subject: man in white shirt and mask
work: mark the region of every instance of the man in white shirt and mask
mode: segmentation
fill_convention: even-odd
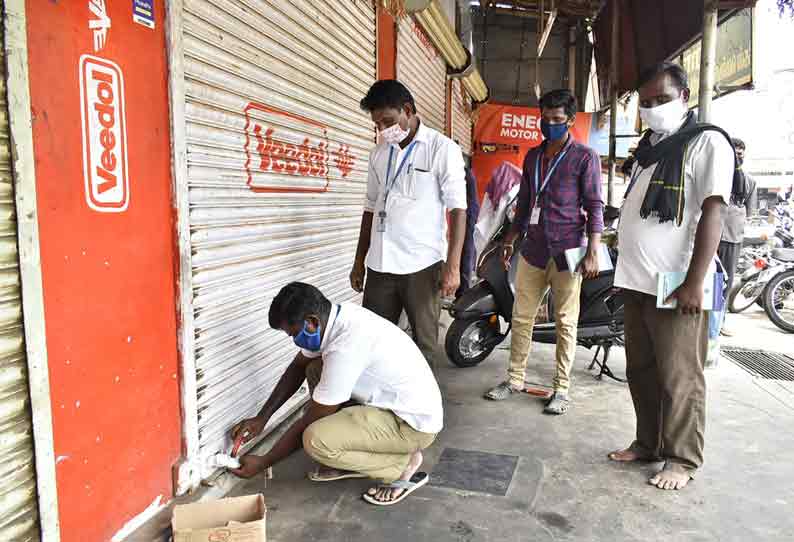
[[[333,305],[315,286],[295,281],[285,286],[274,299],[269,310],[269,325],[288,334],[300,349],[257,416],[241,421],[232,428],[231,437],[244,443],[261,432],[271,418],[307,379],[312,395],[307,411],[283,435],[264,456],[246,455],[240,458],[241,466],[231,471],[241,477],[251,477],[286,458],[301,446],[321,467],[308,475],[313,482],[327,482],[349,478],[372,478],[382,481],[362,495],[365,501],[380,506],[396,504],[429,481],[429,474],[418,471],[423,461],[422,450],[429,446],[443,427],[443,411],[440,391],[434,376],[416,345],[398,327],[356,304]]]
[[[420,122],[411,92],[397,80],[382,80],[375,83],[361,101],[361,108],[369,113],[379,133],[379,143],[370,153],[367,191],[356,256],[350,278],[352,289],[364,293],[363,306],[396,324],[404,310],[410,323],[416,343],[432,368],[438,340],[438,325],[441,296],[452,297],[460,285],[460,262],[466,227],[466,186],[464,162],[461,150],[452,140]],[[450,215],[448,237],[447,230],[447,210]]]
[[[664,467],[648,482],[661,489],[676,490],[686,486],[702,463],[705,425],[705,381],[703,369],[708,346],[708,316],[703,311],[703,285],[707,274],[715,269],[715,256],[720,239],[723,212],[731,196],[735,165],[734,151],[728,135],[715,126],[698,124],[688,109],[689,91],[686,73],[675,63],[663,63],[640,76],[640,115],[649,129],[638,146],[630,183],[622,209],[618,236],[620,251],[614,284],[624,290],[627,376],[637,419],[636,439],[628,448],[608,454],[610,459],[619,462],[664,461]],[[658,276],[663,272],[686,272],[685,282],[669,297],[677,299],[677,310],[658,309],[656,297]]]

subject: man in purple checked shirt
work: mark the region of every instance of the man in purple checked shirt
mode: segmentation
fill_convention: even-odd
[[[487,392],[484,397],[493,400],[503,400],[523,389],[535,318],[543,296],[550,285],[553,294],[557,335],[556,354],[557,370],[553,383],[554,393],[544,409],[544,413],[560,415],[566,412],[570,404],[569,394],[570,374],[575,355],[580,293],[582,278],[592,278],[598,274],[598,248],[603,228],[603,204],[601,196],[600,158],[595,151],[573,139],[569,131],[575,120],[577,100],[569,90],[561,89],[548,92],[540,99],[541,129],[545,139],[541,145],[530,150],[525,157],[515,220],[504,241],[503,256],[505,266],[509,268],[515,238],[525,230],[526,236],[521,246],[515,283],[515,301],[513,309],[511,353],[507,379]],[[569,269],[563,251],[587,245],[586,256],[575,270]]]

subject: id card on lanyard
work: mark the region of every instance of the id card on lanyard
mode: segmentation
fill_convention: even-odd
[[[540,197],[548,184],[556,168],[567,153],[569,149],[565,149],[550,166],[541,185],[540,180],[540,172],[541,168],[542,152],[539,153],[536,162],[535,173],[534,178],[535,196],[530,218],[530,225],[538,225],[540,220],[541,207],[540,206]]]
[[[413,151],[416,142],[415,141],[410,144],[406,150],[402,160],[390,182],[391,168],[394,157],[394,147],[390,146],[385,182],[383,209],[378,213],[377,222],[377,232],[381,233],[385,233],[387,216],[386,208],[390,192],[399,177],[402,170]]]

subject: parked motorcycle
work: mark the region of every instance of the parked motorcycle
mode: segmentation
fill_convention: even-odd
[[[769,280],[764,292],[764,309],[771,321],[781,329],[789,333],[794,333],[794,248],[787,249],[775,249],[772,256],[785,265],[785,270],[777,273]]]
[[[780,205],[771,211],[774,215],[777,225],[772,235],[765,235],[761,237],[745,237],[742,251],[737,268],[737,275],[739,279],[728,294],[727,302],[728,310],[733,313],[742,312],[755,303],[764,308],[768,286],[777,275],[789,269],[790,263],[787,258],[786,254],[794,245],[794,228],[788,207]],[[777,295],[781,296],[780,289]]]
[[[784,270],[784,266],[772,258],[772,249],[766,245],[760,248],[753,247],[744,249],[737,270],[737,282],[728,294],[727,305],[729,312],[734,313],[743,312],[755,303],[763,306],[764,292],[769,281],[778,273]]]
[[[450,360],[459,367],[470,367],[478,365],[503,341],[510,331],[515,289],[515,274],[522,236],[516,239],[512,262],[509,271],[504,268],[501,253],[502,241],[509,231],[512,216],[506,213],[501,226],[493,235],[479,258],[477,273],[480,281],[454,301],[448,310],[453,319],[445,337],[445,350]],[[623,301],[621,291],[613,287],[614,270],[600,273],[596,278],[584,280],[582,285],[577,340],[578,344],[587,348],[597,347],[591,369],[597,364],[601,370],[599,374],[615,378],[607,364],[611,346],[623,344],[624,330]],[[553,296],[548,291],[533,329],[533,342],[552,344],[557,342],[556,326],[554,321]],[[608,227],[604,236],[614,235],[614,226],[619,214],[619,208],[607,207],[603,216]],[[617,250],[609,250],[614,265],[617,259]],[[600,352],[604,356],[599,360]]]

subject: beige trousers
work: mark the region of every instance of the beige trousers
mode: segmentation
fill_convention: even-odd
[[[407,467],[413,452],[427,448],[435,439],[436,435],[415,430],[391,411],[368,406],[359,405],[341,409],[336,413],[314,422],[303,433],[303,446],[308,455],[321,464],[335,469],[358,472],[387,483],[397,480]],[[310,388],[314,388],[319,380],[323,363],[319,360],[308,365],[306,373]]]
[[[580,304],[581,275],[565,271],[558,271],[554,260],[550,259],[545,269],[536,268],[519,257],[515,284],[516,293],[512,317],[512,332],[510,362],[508,373],[511,385],[523,388],[528,359],[531,349],[533,329],[539,306],[550,285],[552,291],[557,334],[556,355],[556,375],[553,382],[553,390],[566,393],[570,386],[570,373],[574,362]]]

